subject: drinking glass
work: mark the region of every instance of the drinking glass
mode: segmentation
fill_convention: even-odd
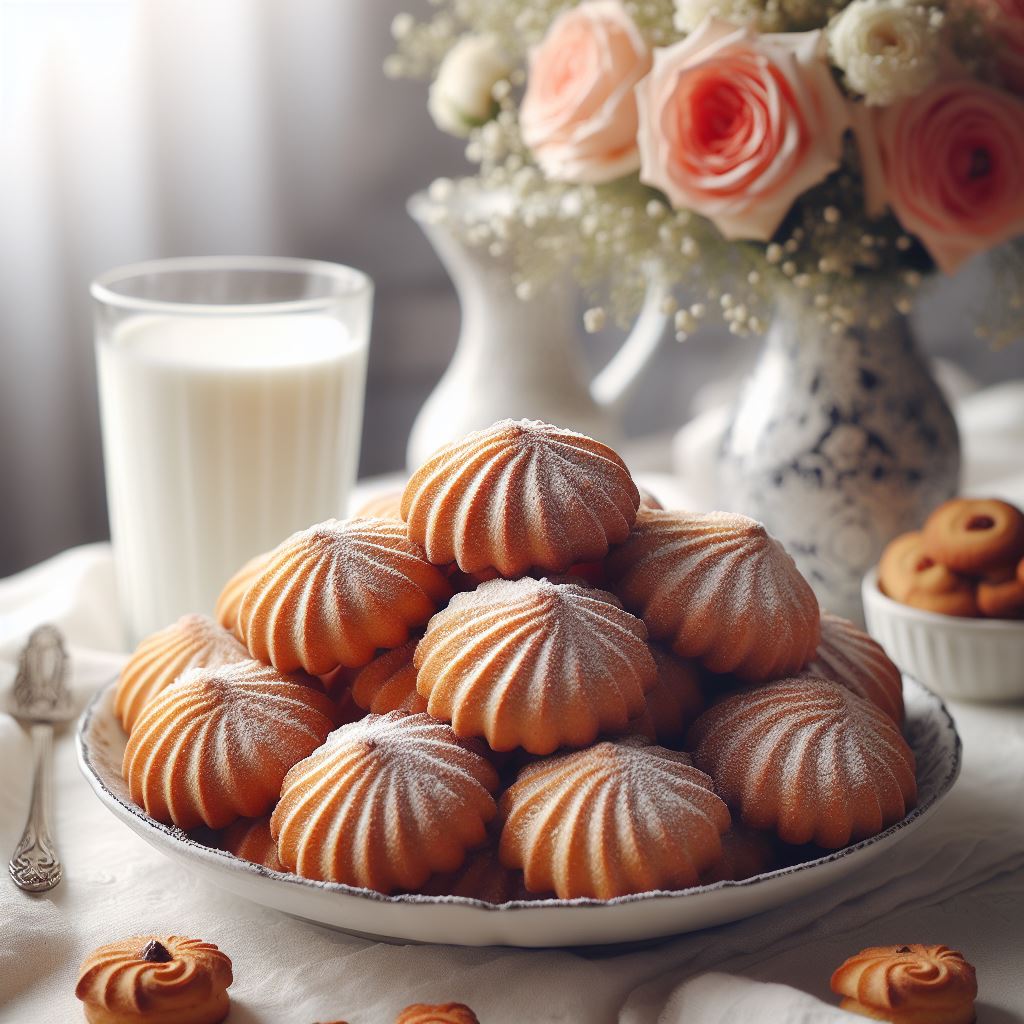
[[[357,469],[373,291],[371,279],[359,270],[322,261],[258,257],[211,257],[161,260],[110,270],[93,281],[96,345],[107,497],[121,606],[128,638],[132,644],[187,612],[211,613],[224,582],[247,560],[273,547],[295,531],[344,512]]]

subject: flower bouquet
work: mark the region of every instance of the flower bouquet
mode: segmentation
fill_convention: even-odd
[[[569,270],[596,299],[583,317],[587,329],[601,329],[609,309],[623,322],[653,293],[682,341],[708,316],[722,316],[734,335],[765,335],[764,355],[715,450],[697,453],[714,478],[716,504],[753,514],[786,543],[826,606],[857,618],[861,577],[893,535],[911,528],[958,487],[959,451],[955,421],[915,344],[906,316],[927,276],[953,273],[976,254],[989,252],[991,292],[975,322],[977,334],[1003,345],[1020,332],[1024,293],[1024,2],[1020,0],[583,0],[434,0],[434,17],[422,22],[401,14],[392,25],[397,47],[384,69],[392,75],[431,78],[428,107],[440,128],[467,138],[467,156],[480,167],[470,179],[434,183],[437,207],[469,240],[510,266],[518,296],[527,299]],[[500,205],[458,201],[460,192],[503,196]]]
[[[887,308],[906,312],[927,272],[953,273],[974,254],[995,249],[994,297],[977,332],[1004,343],[1019,329],[1024,283],[1024,2],[1011,0],[588,0],[433,0],[437,12],[425,22],[400,14],[392,25],[397,47],[384,68],[390,75],[432,77],[428,106],[439,128],[468,137],[467,155],[480,169],[467,183],[438,182],[434,191],[482,187],[510,192],[515,202],[464,225],[475,242],[512,255],[522,297],[565,266],[623,316],[635,310],[653,272],[688,303],[663,299],[681,340],[712,310],[722,313],[734,334],[762,333],[780,287],[806,292],[821,324],[840,333],[861,316],[881,323]],[[597,330],[605,320],[604,304],[587,310],[586,327]]]

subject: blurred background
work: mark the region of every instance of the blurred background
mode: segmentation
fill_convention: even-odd
[[[232,253],[296,255],[349,263],[370,273],[377,285],[360,473],[365,476],[401,469],[412,419],[451,357],[460,323],[456,298],[432,250],[405,212],[404,199],[439,175],[456,175],[465,168],[461,143],[436,131],[426,112],[426,87],[385,79],[380,66],[390,47],[389,23],[399,10],[421,11],[425,3],[395,0],[0,0],[0,533],[0,577],[70,546],[108,536],[87,283],[98,272],[114,265],[167,256]],[[756,344],[708,329],[681,346],[667,337],[625,417],[630,436],[661,434],[666,439],[688,419],[702,384],[741,371],[756,355]],[[953,360],[982,383],[1024,375],[1024,346],[994,353],[968,327],[985,266],[974,264],[955,279],[934,285],[918,316],[918,335],[931,353]],[[595,367],[606,358],[617,338],[587,339]]]

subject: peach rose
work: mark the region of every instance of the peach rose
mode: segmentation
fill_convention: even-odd
[[[637,88],[640,117],[639,143],[642,181],[663,191],[673,206],[695,211],[712,220],[727,239],[769,240],[797,197],[824,178],[840,164],[843,134],[848,123],[846,106],[823,58],[822,32],[759,35],[751,29],[708,18],[691,36],[673,46],[655,51],[653,71]]]
[[[943,272],[952,273],[971,256],[1024,233],[1024,102],[1000,90],[972,79],[964,78],[935,83],[922,94],[894,106],[870,112],[872,117],[860,122],[857,133],[865,167],[873,168],[874,185],[868,178],[868,197],[876,210],[885,200],[905,230],[918,237]]]
[[[576,183],[599,183],[613,180],[635,171],[639,163],[636,144],[637,114],[634,87],[650,68],[651,56],[648,47],[622,5],[616,0],[591,0],[562,13],[553,21],[542,43],[531,53],[529,79],[520,110],[521,133],[543,171],[551,179]]]

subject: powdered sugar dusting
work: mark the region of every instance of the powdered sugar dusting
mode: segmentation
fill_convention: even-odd
[[[295,534],[273,552],[267,568],[244,596],[237,619],[251,654],[287,672],[299,667],[321,676],[340,666],[356,668],[369,663],[377,649],[397,647],[407,640],[411,629],[425,623],[452,591],[442,572],[427,561],[422,549],[407,538],[403,524],[394,520],[368,518],[325,522]]]
[[[602,742],[585,750],[550,757],[525,768],[500,801],[499,809],[504,825],[501,840],[502,863],[523,868],[528,889],[535,891],[553,890],[561,898],[588,896],[605,899],[624,894],[658,888],[683,888],[697,883],[699,872],[715,861],[721,852],[719,835],[729,827],[729,812],[714,792],[710,778],[690,765],[688,755],[649,745],[636,737],[617,743]]]
[[[824,679],[800,677],[737,693],[708,710],[696,721],[688,737],[697,764],[714,778],[717,789],[749,826],[775,829],[785,841],[798,844],[812,841],[832,849],[875,834],[902,817],[916,799],[914,755],[891,720],[878,708],[839,685]]]
[[[273,804],[287,769],[322,743],[332,727],[333,706],[328,697],[253,660],[214,669],[192,669],[148,705],[131,733],[125,752],[123,770],[133,798],[154,818],[187,829],[203,824],[213,828],[223,827],[240,816],[259,816]]]
[[[747,680],[761,680],[798,671],[813,653],[819,638],[819,612],[814,594],[785,550],[755,521],[736,514],[669,512],[642,508],[630,538],[608,558],[607,567],[614,589],[625,605],[643,618],[653,637],[669,641],[678,655],[700,659],[713,672],[733,672]]]
[[[119,677],[115,701],[115,710],[124,728],[130,732],[146,704],[188,669],[199,666],[215,667],[249,659],[248,651],[235,637],[211,619],[202,615],[188,614],[170,626],[144,639],[125,665]]]
[[[561,746],[581,746],[594,741],[600,731],[621,732],[645,706],[644,693],[654,684],[657,672],[642,622],[623,610],[613,595],[572,582],[526,579],[516,581],[496,580],[484,583],[471,593],[456,595],[446,609],[432,618],[414,656],[419,693],[428,699],[429,713],[451,723],[460,735],[485,737],[493,750],[508,750],[520,746],[533,753],[546,754]]]
[[[902,724],[904,716],[901,673],[878,643],[846,619],[824,612],[821,618],[821,642],[811,661],[806,666],[803,674],[831,679],[879,707],[898,725]]]
[[[494,816],[495,806],[490,794],[498,779],[488,761],[455,738],[450,728],[424,714],[408,715],[392,712],[381,716],[373,715],[334,731],[322,747],[292,769],[284,780],[280,801],[272,817],[272,831],[278,839],[281,857],[287,866],[306,876],[364,886],[386,892],[421,885],[434,871],[453,870],[462,863],[466,849],[483,841],[486,822]]]
[[[463,572],[477,572],[492,568],[507,577],[520,576],[532,568],[562,573],[576,562],[602,558],[610,545],[626,538],[635,517],[640,495],[621,459],[609,448],[585,436],[540,422],[506,420],[439,451],[411,478],[403,496],[402,507],[410,537],[424,545],[430,560],[440,565],[455,561]]]

